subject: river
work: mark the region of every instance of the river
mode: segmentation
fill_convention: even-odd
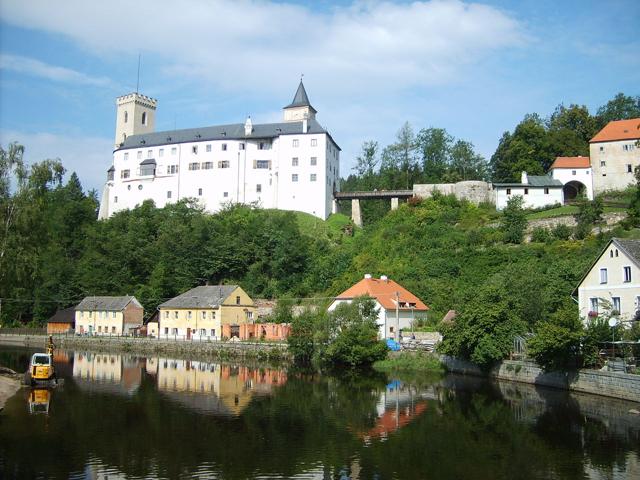
[[[640,416],[628,412],[639,404],[607,398],[461,376],[397,378],[375,373],[351,372],[323,375],[281,368],[73,351],[58,351],[55,358],[61,385],[51,390],[25,388],[9,401],[0,416],[0,478],[103,479],[191,478],[242,479],[248,478],[363,479],[614,479],[640,478]],[[0,364],[25,371],[31,350],[0,347]]]

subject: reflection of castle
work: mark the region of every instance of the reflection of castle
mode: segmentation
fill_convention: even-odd
[[[205,412],[229,415],[238,415],[249,403],[254,394],[269,394],[273,386],[283,385],[287,381],[286,373],[278,370],[264,369],[253,369],[245,366],[227,365],[196,361],[159,358],[147,360],[147,373],[157,373],[157,382],[158,390],[164,392],[171,398],[191,408]],[[155,365],[156,371],[152,372]]]

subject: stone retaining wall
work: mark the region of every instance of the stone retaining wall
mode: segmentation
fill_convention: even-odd
[[[505,360],[488,372],[483,371],[476,364],[447,356],[441,356],[442,361],[449,371],[468,375],[485,376],[500,379],[574,391],[607,396],[640,402],[640,375],[584,369],[576,372],[557,372],[545,373],[537,364],[530,362]]]

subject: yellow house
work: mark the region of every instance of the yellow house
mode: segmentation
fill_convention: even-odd
[[[232,336],[239,336],[239,325],[252,322],[255,316],[255,306],[253,301],[238,285],[222,285],[218,286],[200,286],[192,289],[158,306],[159,316],[158,338],[182,339],[187,340],[216,340],[222,336],[222,325],[228,325]]]

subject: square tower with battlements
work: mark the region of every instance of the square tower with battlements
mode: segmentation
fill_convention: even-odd
[[[155,114],[157,106],[157,100],[147,96],[135,92],[116,98],[117,109],[116,114],[115,145],[116,149],[122,146],[129,136],[141,134],[152,133],[155,128]]]

